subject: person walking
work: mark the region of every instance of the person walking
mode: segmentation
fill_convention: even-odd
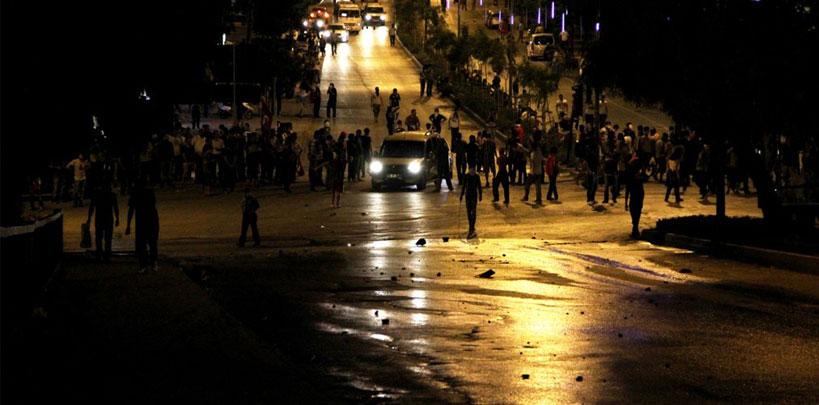
[[[392,135],[395,131],[396,108],[390,105],[386,109],[385,114],[385,118],[388,135]]]
[[[337,50],[338,40],[336,37],[336,35],[331,33],[330,37],[329,35],[329,40],[331,48],[331,52],[332,56],[336,56],[337,54]]]
[[[332,112],[332,118],[336,118],[337,109],[337,90],[332,82],[330,84],[327,92],[328,98],[326,109],[326,114],[327,118],[330,118]]]
[[[504,194],[504,205],[509,206],[509,176],[507,168],[508,166],[508,157],[505,148],[500,148],[497,160],[498,169],[497,173],[494,177],[492,182],[493,202],[499,202],[499,185],[502,185]],[[460,180],[458,184],[462,184]]]
[[[128,204],[128,213],[125,234],[130,236],[132,219],[136,216],[135,225],[135,251],[140,267],[140,273],[144,273],[150,269],[158,270],[157,259],[158,252],[159,218],[156,206],[156,199],[154,191],[146,186],[144,179],[138,179],[131,193]]]
[[[529,172],[526,178],[525,192],[522,201],[528,201],[531,187],[535,183],[536,195],[535,205],[542,205],[542,194],[543,166],[543,154],[540,145],[534,144],[531,147],[529,163]]]
[[[395,23],[392,23],[389,29],[389,38],[391,47],[395,47],[396,37],[396,28]]]
[[[442,180],[445,181],[449,191],[453,191],[453,186],[451,180],[451,170],[449,162],[449,148],[444,138],[438,133],[433,133],[432,137],[433,145],[433,149],[438,177],[436,180],[435,192],[441,191],[441,184]]]
[[[389,106],[396,109],[400,108],[400,104],[401,98],[396,88],[393,88],[391,95],[389,97]]]
[[[372,156],[372,140],[369,128],[364,128],[364,130],[360,140],[362,151],[361,178],[364,178],[367,172]]]
[[[476,229],[477,203],[482,200],[482,195],[481,180],[475,169],[475,165],[469,167],[468,173],[464,176],[465,183],[461,190],[460,201],[463,201],[465,195],[466,197],[466,210],[469,226],[467,235],[467,239],[472,239],[477,237]]]
[[[485,179],[485,187],[489,187],[489,175],[491,171],[493,181],[496,174],[496,168],[495,164],[496,158],[496,152],[497,146],[490,133],[484,132],[482,136],[483,140],[481,145],[482,159],[482,163]]]
[[[76,159],[72,159],[66,166],[66,168],[73,169],[73,177],[74,181],[73,194],[73,201],[74,207],[82,207],[85,194],[86,177],[89,164],[84,156],[81,152]]]
[[[548,178],[549,184],[547,195],[547,200],[552,201],[558,201],[557,180],[559,172],[559,165],[557,155],[558,151],[557,147],[553,147],[550,148],[548,157],[546,159],[545,168],[545,172]]]
[[[666,190],[664,202],[668,202],[672,190],[674,191],[675,201],[674,205],[678,206],[682,200],[680,196],[680,178],[681,162],[684,151],[681,145],[678,144],[672,149],[670,154],[667,159],[666,182]]]
[[[249,227],[251,230],[252,236],[254,243],[254,247],[260,246],[260,239],[257,222],[257,211],[260,207],[258,200],[251,194],[251,190],[248,186],[244,191],[244,196],[241,204],[242,214],[242,218],[241,233],[237,245],[240,247],[244,247],[247,239],[247,233]]]
[[[383,98],[380,94],[379,87],[375,87],[374,92],[371,96],[371,105],[373,113],[374,118],[374,122],[377,123],[378,121],[378,117],[380,113],[381,107],[383,104]]]
[[[112,191],[110,185],[106,183],[96,189],[91,199],[86,223],[90,226],[92,215],[97,214],[94,216],[95,222],[95,233],[96,251],[98,260],[110,261],[112,249],[112,235],[114,227],[118,227],[119,223],[119,209],[116,195]]]

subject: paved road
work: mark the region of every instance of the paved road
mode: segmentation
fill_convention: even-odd
[[[492,205],[486,192],[478,211],[480,240],[464,241],[465,218],[456,193],[400,191],[371,193],[367,182],[352,184],[344,194],[341,209],[331,209],[327,193],[309,193],[301,180],[292,195],[269,189],[260,190],[260,224],[264,242],[259,249],[236,249],[240,194],[201,197],[196,190],[159,191],[161,252],[181,264],[209,292],[212,299],[289,357],[316,389],[350,401],[525,403],[634,402],[819,402],[819,278],[806,274],[713,258],[628,240],[629,220],[620,203],[593,210],[584,204],[584,192],[565,176],[560,181],[561,202],[540,207],[519,202],[523,190],[514,186],[511,207]],[[372,125],[368,102],[369,87],[398,88],[407,104],[415,102],[415,69],[407,57],[388,45],[385,30],[365,31],[323,64],[323,87],[332,80],[340,89],[339,117],[333,122],[335,132]],[[713,207],[686,199],[681,209],[662,204],[661,185],[649,184],[644,212],[646,224],[668,216],[712,213]],[[66,247],[76,247],[83,210],[66,209]],[[728,196],[728,215],[758,215],[755,199]],[[434,105],[449,105],[434,98],[415,103],[426,115]],[[318,125],[322,120],[293,118],[300,131]],[[491,280],[475,277],[490,268],[497,272]],[[425,247],[414,246],[419,236],[428,239]],[[130,240],[120,238],[117,246],[128,246]]]

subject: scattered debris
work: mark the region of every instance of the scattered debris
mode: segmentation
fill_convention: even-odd
[[[399,279],[395,276],[392,276],[391,279],[391,281],[396,281]]]
[[[693,271],[687,268],[683,268],[679,270],[679,272],[685,274],[689,274]]]
[[[361,212],[362,217],[363,216],[366,216],[368,214],[365,212]]]
[[[437,277],[441,277],[442,273],[440,272],[439,271],[436,275]]]
[[[450,236],[445,236],[442,238],[443,242],[448,242],[450,238],[448,237]]]
[[[618,333],[618,337],[621,338],[623,337],[623,334],[622,333]]]
[[[415,277],[415,274],[411,272],[410,275],[410,277]]]
[[[377,310],[375,310],[374,314],[377,318],[379,314],[379,311]]]
[[[408,254],[412,254],[413,252],[412,251],[408,251]]]
[[[479,328],[478,326],[474,326],[471,330],[471,333],[474,334],[478,333],[479,332]]]
[[[421,238],[416,242],[416,246],[422,247],[426,245],[426,240],[425,238]]]
[[[494,270],[490,269],[478,275],[479,278],[487,278],[485,279],[491,278],[495,274]]]
[[[577,376],[576,379],[577,382],[582,382],[584,378],[582,377],[584,376]]]
[[[522,374],[521,376],[523,380],[528,380],[530,377],[530,375],[528,374]]]
[[[389,325],[390,323],[390,322],[389,318],[385,318],[383,319],[382,320],[382,325]]]

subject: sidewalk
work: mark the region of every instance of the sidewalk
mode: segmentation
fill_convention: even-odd
[[[35,320],[21,339],[22,347],[15,351],[17,365],[26,369],[21,381],[7,385],[18,392],[4,392],[3,399],[26,399],[22,402],[41,403],[56,399],[62,402],[121,403],[259,403],[310,401],[316,391],[303,382],[298,371],[286,365],[276,348],[272,347],[210,300],[206,292],[194,283],[178,268],[166,264],[157,272],[138,274],[133,258],[116,257],[111,264],[100,264],[81,255],[69,255],[65,259],[61,276],[49,293],[45,307],[45,316]]]
[[[671,118],[657,108],[651,107],[641,107],[625,100],[621,97],[613,94],[606,94],[609,108],[609,115],[608,120],[623,127],[627,122],[631,122],[635,125],[647,125],[655,128],[661,133],[668,130],[668,127],[673,126]],[[462,27],[467,27],[469,33],[473,34],[484,26],[484,10],[497,10],[497,8],[484,1],[484,7],[479,6],[474,11],[471,7],[472,3],[468,2],[468,10],[461,10],[460,18]],[[576,71],[575,74],[561,78],[556,92],[549,95],[548,109],[553,113],[558,94],[562,94],[571,104],[572,87],[575,83]],[[455,32],[457,28],[458,15],[457,2],[447,9],[445,20],[449,29]],[[526,58],[525,46],[516,41],[519,45],[519,51],[515,62],[519,65],[523,64]],[[501,74],[501,87],[505,92],[509,93],[508,69]],[[492,39],[500,36],[499,31],[486,29]],[[492,69],[487,69],[486,81],[491,82],[494,76]],[[514,35],[517,39],[517,29],[508,35]],[[533,61],[532,64],[543,65],[546,63]],[[534,94],[532,90],[527,88],[527,92]]]

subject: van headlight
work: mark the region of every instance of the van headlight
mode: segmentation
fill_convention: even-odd
[[[408,171],[413,174],[419,174],[422,168],[421,163],[420,161],[412,161],[408,166]]]
[[[383,171],[383,164],[379,161],[375,160],[371,162],[370,167],[370,172],[373,174],[377,174]]]
[[[368,14],[366,15],[365,16],[365,20],[370,21],[372,17],[370,17],[372,16]]]
[[[316,20],[316,25],[319,29],[320,28],[324,26],[324,21],[322,20]]]
[[[383,21],[385,21],[386,17],[385,15],[380,15],[379,18]]]

